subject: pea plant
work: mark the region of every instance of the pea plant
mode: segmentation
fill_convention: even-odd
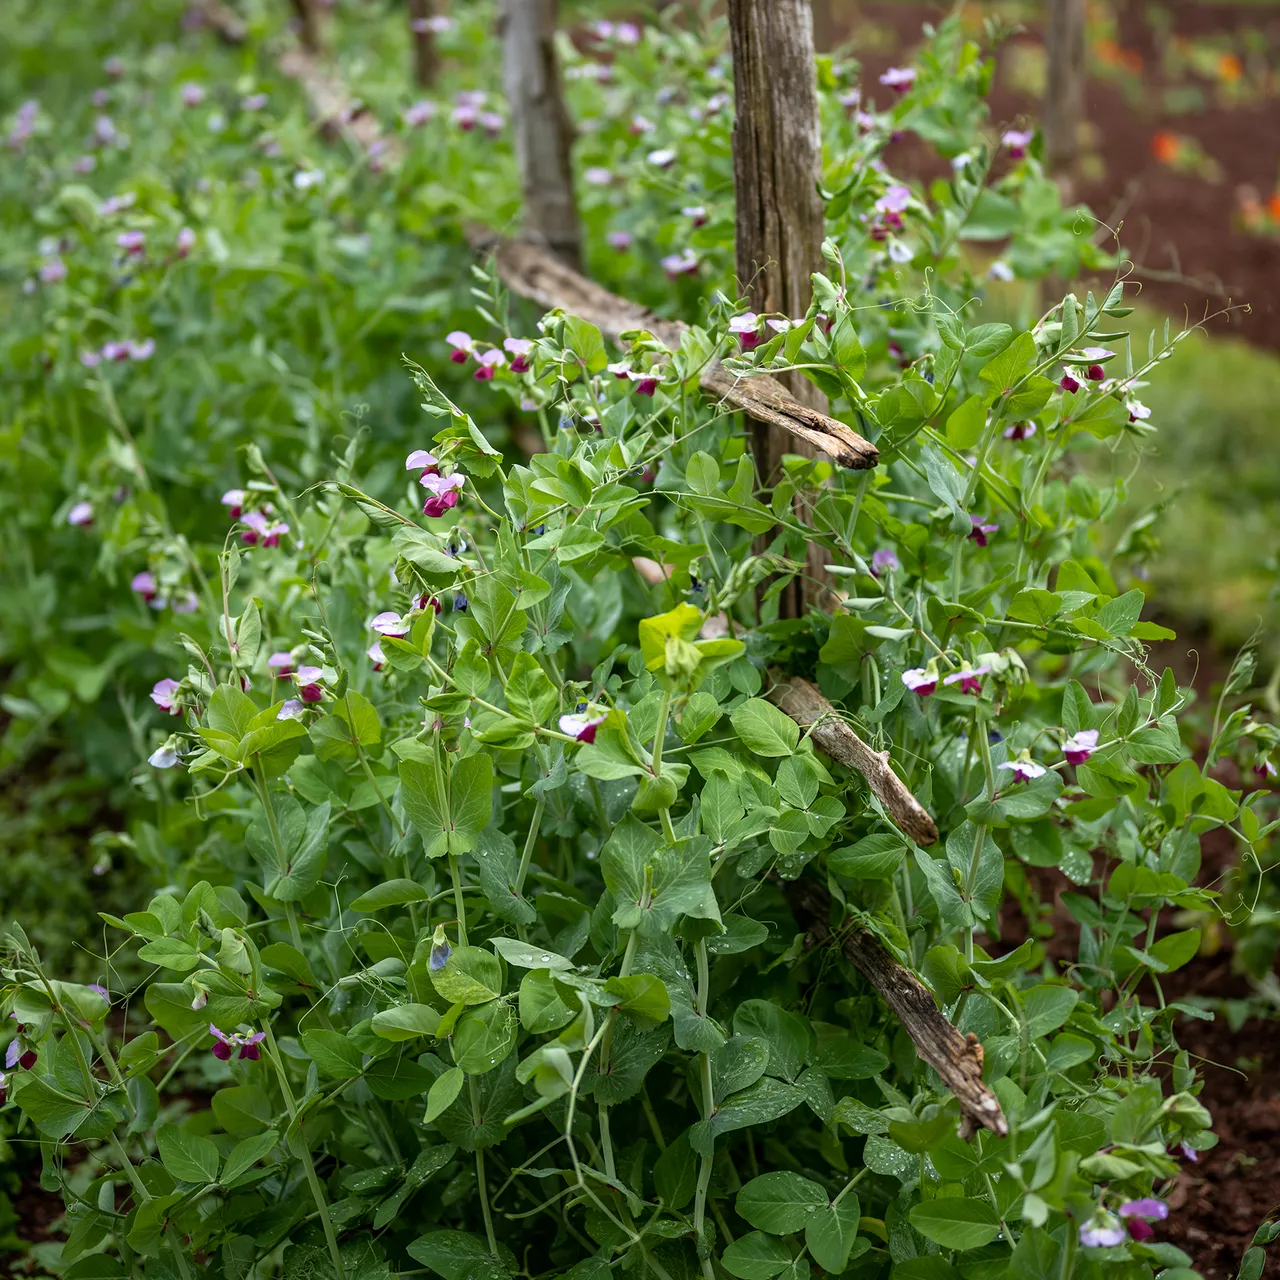
[[[1191,1275],[1192,1259],[1160,1236],[1177,1170],[1217,1141],[1176,1023],[1202,1010],[1165,994],[1166,976],[1194,958],[1219,895],[1196,885],[1202,832],[1223,827],[1256,857],[1271,831],[1254,794],[1229,789],[1197,764],[1179,722],[1190,694],[1149,665],[1146,643],[1171,634],[1148,620],[1131,569],[1145,526],[1124,529],[1125,482],[1082,464],[1157,430],[1138,394],[1181,335],[1135,343],[1123,288],[1063,297],[1027,326],[980,320],[981,288],[961,241],[1011,238],[1004,272],[1032,277],[1100,260],[1021,136],[1003,141],[1002,176],[979,132],[984,62],[950,25],[920,65],[886,77],[880,114],[827,67],[830,127],[843,148],[827,176],[830,231],[807,315],[757,315],[715,289],[676,344],[639,328],[613,351],[598,327],[564,308],[529,314],[482,264],[473,269],[467,332],[441,323],[416,363],[387,369],[422,405],[396,458],[358,418],[312,446],[301,476],[282,437],[247,444],[216,529],[198,544],[155,513],[133,593],[166,604],[152,719],[136,726],[137,790],[150,815],[136,836],[171,879],[133,913],[109,914],[100,983],[61,980],[17,922],[4,935],[0,1004],[11,1032],[0,1088],[66,1205],[67,1277],[609,1277],[1065,1277]],[[789,454],[779,476],[759,476],[743,419],[699,386],[715,361],[738,379],[806,376],[880,453],[874,470]],[[894,180],[877,158],[897,122],[919,129],[955,162],[926,193]],[[1266,768],[1275,732],[1241,708],[1215,724],[1210,759],[1239,752]],[[629,250],[666,190],[624,205],[634,228],[610,227],[616,204],[585,207],[595,252]],[[1045,944],[1040,893],[1053,876],[1074,928]],[[590,145],[618,147],[633,105],[624,100]],[[799,577],[809,606],[781,617],[779,599]],[[706,55],[690,97],[713,97]],[[636,84],[658,45],[638,40]],[[700,56],[673,35],[668,60]]]

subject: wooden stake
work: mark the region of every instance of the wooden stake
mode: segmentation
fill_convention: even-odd
[[[1085,0],[1050,0],[1046,37],[1047,79],[1043,127],[1046,164],[1050,173],[1059,178],[1068,194],[1079,149],[1079,133],[1083,116],[1085,81]]]
[[[522,183],[526,232],[573,267],[581,265],[581,234],[574,196],[570,155],[574,133],[564,103],[554,42],[556,27],[556,0],[504,0],[501,19],[504,86],[510,109],[517,161]]]
[[[410,30],[414,48],[414,82],[420,87],[430,87],[435,81],[438,65],[438,60],[434,34],[427,24],[435,14],[434,0],[409,0],[408,7]]]

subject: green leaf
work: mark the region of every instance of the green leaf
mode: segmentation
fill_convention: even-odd
[[[436,991],[448,1002],[466,1005],[478,1005],[496,999],[502,991],[502,976],[500,963],[493,954],[477,946],[460,946],[454,949],[441,969],[430,971],[430,979]]]
[[[739,1280],[771,1280],[790,1265],[792,1256],[790,1250],[780,1240],[758,1231],[752,1231],[734,1241],[725,1249],[721,1259],[724,1269]]]
[[[943,1197],[922,1202],[911,1209],[909,1215],[911,1225],[929,1240],[945,1248],[963,1251],[979,1248],[993,1241],[1000,1233],[1000,1223],[993,1208],[984,1200],[953,1197]]]
[[[804,1229],[815,1212],[827,1209],[829,1204],[827,1193],[820,1185],[793,1172],[780,1171],[763,1174],[751,1180],[738,1193],[736,1204],[738,1214],[753,1227],[774,1235],[785,1235]]]
[[[273,1129],[264,1133],[244,1139],[238,1143],[227,1158],[220,1180],[224,1186],[233,1185],[238,1178],[275,1149],[279,1141],[279,1134]]]
[[[768,757],[790,756],[796,750],[799,739],[799,728],[795,721],[773,705],[759,698],[751,698],[739,705],[731,714],[731,722],[740,739],[755,754]]]
[[[890,880],[905,859],[907,848],[905,841],[895,833],[881,833],[865,837],[852,846],[831,851],[828,856],[829,865],[836,873],[856,879]]]
[[[649,974],[634,974],[624,977],[611,977],[606,980],[604,986],[605,991],[616,1000],[615,1008],[632,1019],[642,1029],[652,1029],[668,1019],[671,1011],[671,1001],[665,984],[656,976]]]
[[[155,1136],[161,1160],[168,1172],[181,1181],[195,1183],[211,1183],[216,1181],[219,1165],[218,1147],[209,1139],[189,1132],[176,1125],[168,1124],[160,1127]]]
[[[857,1238],[860,1219],[860,1206],[856,1195],[846,1192],[841,1200],[811,1216],[805,1227],[805,1241],[810,1253],[816,1262],[833,1276],[844,1271]]]
[[[519,940],[505,937],[495,937],[490,939],[490,944],[508,964],[519,968],[532,969],[547,969],[561,971],[572,970],[574,965],[572,960],[544,948],[535,947]]]
[[[373,1032],[380,1037],[395,1042],[434,1035],[441,1021],[441,1014],[434,1008],[426,1004],[408,1003],[375,1013],[371,1022]]]
[[[1048,984],[1041,984],[1022,995],[1022,1015],[1027,1027],[1028,1035],[1033,1039],[1046,1035],[1063,1024],[1079,1000],[1079,993],[1067,987]]]
[[[422,836],[425,856],[436,857],[446,853],[463,854],[475,848],[481,832],[492,815],[493,763],[488,755],[472,755],[456,762],[445,780],[432,762],[408,759],[400,762],[401,796],[405,811]]]
[[[1038,626],[1045,626],[1058,614],[1062,606],[1062,597],[1056,593],[1038,589],[1028,589],[1017,592],[1009,606],[1008,614],[1011,618],[1032,623]]]
[[[957,449],[964,450],[971,449],[980,440],[987,421],[987,412],[983,398],[975,394],[964,401],[947,418],[946,431],[948,442]]]
[[[1201,939],[1201,929],[1190,929],[1171,934],[1157,940],[1149,948],[1150,953],[1164,965],[1166,971],[1172,971],[1185,965],[1199,953]]]
[[[432,1123],[450,1106],[458,1096],[465,1082],[465,1073],[456,1066],[446,1071],[435,1080],[429,1090],[426,1110],[423,1120],[424,1125]]]
[[[425,901],[429,900],[429,893],[416,881],[401,878],[386,881],[367,891],[351,903],[351,909],[359,912],[370,913],[394,906]]]
[[[558,699],[557,691],[533,655],[523,651],[517,655],[511,670],[505,692],[508,707],[516,716],[533,725],[541,725],[555,706]]]
[[[489,1254],[487,1245],[476,1237],[458,1230],[435,1230],[416,1239],[406,1247],[406,1252],[414,1259],[445,1280],[510,1280],[516,1269],[514,1257],[505,1245],[499,1244],[499,1256],[495,1259]]]
[[[476,1007],[470,1008],[459,1017],[452,1037],[454,1058],[458,1066],[469,1076],[480,1076],[490,1071],[507,1057],[515,1046],[518,1024],[515,1011],[508,1003],[496,1000]]]
[[[699,1155],[711,1156],[716,1138],[724,1134],[756,1124],[762,1124],[782,1117],[805,1101],[805,1092],[798,1087],[764,1076],[749,1087],[730,1096],[722,1102],[709,1121],[700,1121],[690,1129],[690,1144]]]
[[[326,1028],[303,1032],[299,1038],[303,1048],[312,1059],[322,1076],[338,1079],[353,1079],[363,1074],[363,1057],[358,1047],[340,1032]]]
[[[138,957],[148,964],[152,964],[178,972],[186,972],[196,967],[199,962],[199,952],[193,944],[182,939],[170,938],[160,938],[139,948]]]
[[[1096,620],[1112,637],[1122,637],[1129,634],[1139,619],[1145,600],[1145,594],[1136,588],[1110,601],[1099,610]]]
[[[622,929],[638,929],[646,933],[663,933],[682,915],[719,922],[719,908],[712,888],[707,840],[681,841],[677,849],[666,848],[658,835],[632,815],[627,815],[601,851],[600,863],[605,883],[615,898],[614,922]]]

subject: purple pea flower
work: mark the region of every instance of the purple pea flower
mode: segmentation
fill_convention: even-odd
[[[73,505],[67,515],[67,523],[73,526],[80,527],[91,525],[93,521],[94,515],[92,504],[87,501],[82,501]]]
[[[455,363],[464,364],[467,359],[474,351],[474,341],[469,334],[463,331],[452,331],[446,337],[447,344],[451,347],[450,360]]]
[[[967,536],[980,547],[984,548],[988,546],[989,535],[993,534],[998,531],[999,526],[995,524],[987,524],[982,522],[979,517],[970,516],[973,527],[971,531]]]
[[[459,471],[448,476],[426,473],[420,479],[420,483],[431,493],[424,503],[423,514],[431,518],[438,518],[457,505],[460,498],[460,491],[465,484],[465,475]]]
[[[871,573],[873,577],[879,578],[882,573],[893,572],[900,569],[900,565],[894,549],[888,548],[879,548],[873,554],[871,560]]]
[[[242,489],[233,489],[226,492],[220,500],[221,504],[227,507],[229,517],[233,520],[239,519],[246,503],[246,491]]]
[[[1124,1224],[1115,1215],[1100,1209],[1093,1217],[1079,1227],[1079,1239],[1082,1246],[1089,1247],[1112,1247],[1123,1243],[1125,1236]]]
[[[938,679],[936,672],[921,668],[904,671],[901,676],[902,683],[911,691],[922,697],[930,696],[937,689]]]
[[[409,623],[401,619],[399,615],[391,611],[386,611],[376,616],[373,620],[371,625],[373,629],[379,636],[401,638],[408,634],[411,628]]]
[[[990,672],[990,665],[986,664],[976,667],[971,667],[966,663],[959,672],[952,673],[943,678],[943,685],[960,684],[960,690],[963,694],[980,695],[982,687],[980,677]]]
[[[1007,148],[1012,159],[1020,159],[1026,154],[1026,150],[1034,138],[1034,131],[1008,130],[1002,135],[1001,142]]]
[[[299,699],[288,699],[283,702],[277,714],[277,721],[292,720],[302,720],[305,710],[305,704]]]
[[[452,948],[447,938],[443,925],[438,925],[433,933],[432,944],[429,959],[429,969],[434,972],[438,972],[444,968],[452,953]]]
[[[1024,751],[1016,760],[1003,762],[995,767],[1012,772],[1018,781],[1029,782],[1044,775],[1047,771],[1045,767],[1030,759],[1029,753]]]
[[[660,264],[665,272],[670,278],[675,279],[682,275],[693,274],[698,270],[699,262],[697,255],[690,249],[687,248],[680,253],[667,255],[662,258]]]
[[[1100,732],[1096,730],[1081,730],[1067,738],[1063,745],[1063,752],[1067,762],[1073,765],[1079,765],[1085,763],[1091,756],[1097,747]]]
[[[172,715],[182,715],[182,708],[177,705],[176,696],[180,689],[180,683],[172,678],[165,678],[155,684],[150,694],[152,701],[162,710]]]
[[[477,356],[478,366],[473,375],[474,380],[483,381],[492,381],[498,368],[506,364],[506,359],[501,350],[494,347]]]
[[[134,575],[130,584],[131,590],[142,597],[145,602],[150,603],[156,599],[158,594],[158,585],[154,576],[148,571],[143,571]]]
[[[181,87],[180,93],[184,106],[191,108],[198,106],[204,101],[206,94],[204,89],[200,84],[193,82],[186,82]]]
[[[530,366],[528,357],[533,347],[532,340],[508,337],[504,339],[503,346],[511,356],[510,368],[513,373],[519,374],[529,370]]]
[[[892,89],[898,93],[903,93],[911,87],[917,77],[917,71],[912,68],[902,68],[892,67],[879,77],[880,83]]]
[[[560,731],[580,742],[588,745],[594,743],[598,727],[608,718],[606,713],[591,714],[589,710],[562,715],[559,720]]]
[[[58,283],[65,279],[68,273],[68,269],[64,261],[59,257],[55,257],[41,265],[38,274],[42,283]]]
[[[620,253],[626,252],[631,246],[633,237],[629,231],[616,230],[606,233],[606,242],[616,251]]]
[[[732,318],[729,324],[729,332],[737,336],[743,350],[749,351],[758,346],[762,339],[762,335],[760,331],[760,317],[754,312],[748,311]]]
[[[213,1055],[223,1061],[229,1061],[238,1047],[238,1058],[253,1061],[259,1060],[261,1055],[259,1045],[265,1038],[265,1031],[251,1034],[226,1033],[210,1022],[208,1031],[215,1039],[216,1043],[212,1047]]]
[[[145,233],[136,229],[123,231],[117,235],[116,240],[117,246],[122,249],[128,254],[134,256],[140,255],[145,249]]]
[[[294,659],[292,653],[282,651],[273,653],[268,657],[267,664],[273,678],[288,678],[294,673]]]
[[[419,127],[427,123],[434,118],[438,110],[437,104],[431,100],[423,99],[411,105],[402,112],[402,122],[409,127]]]
[[[373,670],[376,672],[381,670],[387,661],[379,640],[375,642],[366,649],[365,653],[373,665]]]
[[[323,691],[322,687],[323,673],[321,668],[310,665],[302,665],[294,674],[294,680],[298,687],[301,700],[305,703],[313,704],[321,701],[323,697]]]

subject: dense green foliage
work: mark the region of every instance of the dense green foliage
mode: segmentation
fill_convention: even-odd
[[[16,112],[0,208],[18,285],[7,343],[3,606],[8,765],[70,740],[115,792],[129,850],[156,887],[105,913],[109,941],[83,984],[12,925],[0,998],[13,1018],[5,1111],[66,1195],[69,1238],[55,1263],[71,1276],[573,1276],[741,1277],[1178,1276],[1192,1261],[1158,1236],[1163,1187],[1214,1135],[1174,1023],[1193,1007],[1164,997],[1162,977],[1191,961],[1220,897],[1196,884],[1200,833],[1229,826],[1257,866],[1270,830],[1260,793],[1230,790],[1200,770],[1178,729],[1188,693],[1147,665],[1142,537],[1122,538],[1127,482],[1092,480],[1076,460],[1107,447],[1126,457],[1158,428],[1136,396],[1179,339],[1130,340],[1123,290],[1062,300],[1032,326],[984,323],[966,246],[999,242],[1006,270],[1032,281],[1101,264],[1082,212],[1064,208],[1038,163],[985,135],[990,56],[943,25],[906,93],[857,82],[857,67],[821,64],[830,238],[807,316],[745,318],[731,291],[730,70],[718,32],[613,31],[566,61],[592,273],[695,324],[674,353],[643,332],[621,353],[572,315],[533,316],[468,256],[461,224],[518,215],[496,88],[463,73],[496,66],[486,8],[441,35],[457,91],[490,93],[401,118],[399,162],[324,145],[264,53],[218,54],[206,33],[125,55],[101,103]],[[831,893],[831,926],[872,929],[978,1043],[1009,1132],[960,1136],[957,1104],[872,987],[830,946],[811,949],[788,888],[804,877]],[[793,456],[770,489],[754,471],[742,422],[698,394],[698,373],[715,357],[739,371],[802,369],[882,452],[871,474]],[[767,695],[788,673],[810,677],[937,819],[939,843],[916,846],[858,775],[827,759]],[[1067,876],[1080,954],[1061,963],[1035,937],[1007,946],[1013,903],[1035,919],[1034,867]],[[348,71],[385,119],[409,105],[379,19],[343,49]],[[1212,752],[1264,768],[1276,731],[1249,718],[1240,671],[1215,722]],[[907,189],[876,160],[890,133],[909,128],[951,160],[949,180]],[[802,619],[778,619],[775,599],[818,545],[831,588]],[[73,141],[96,129],[95,167],[77,166]]]

